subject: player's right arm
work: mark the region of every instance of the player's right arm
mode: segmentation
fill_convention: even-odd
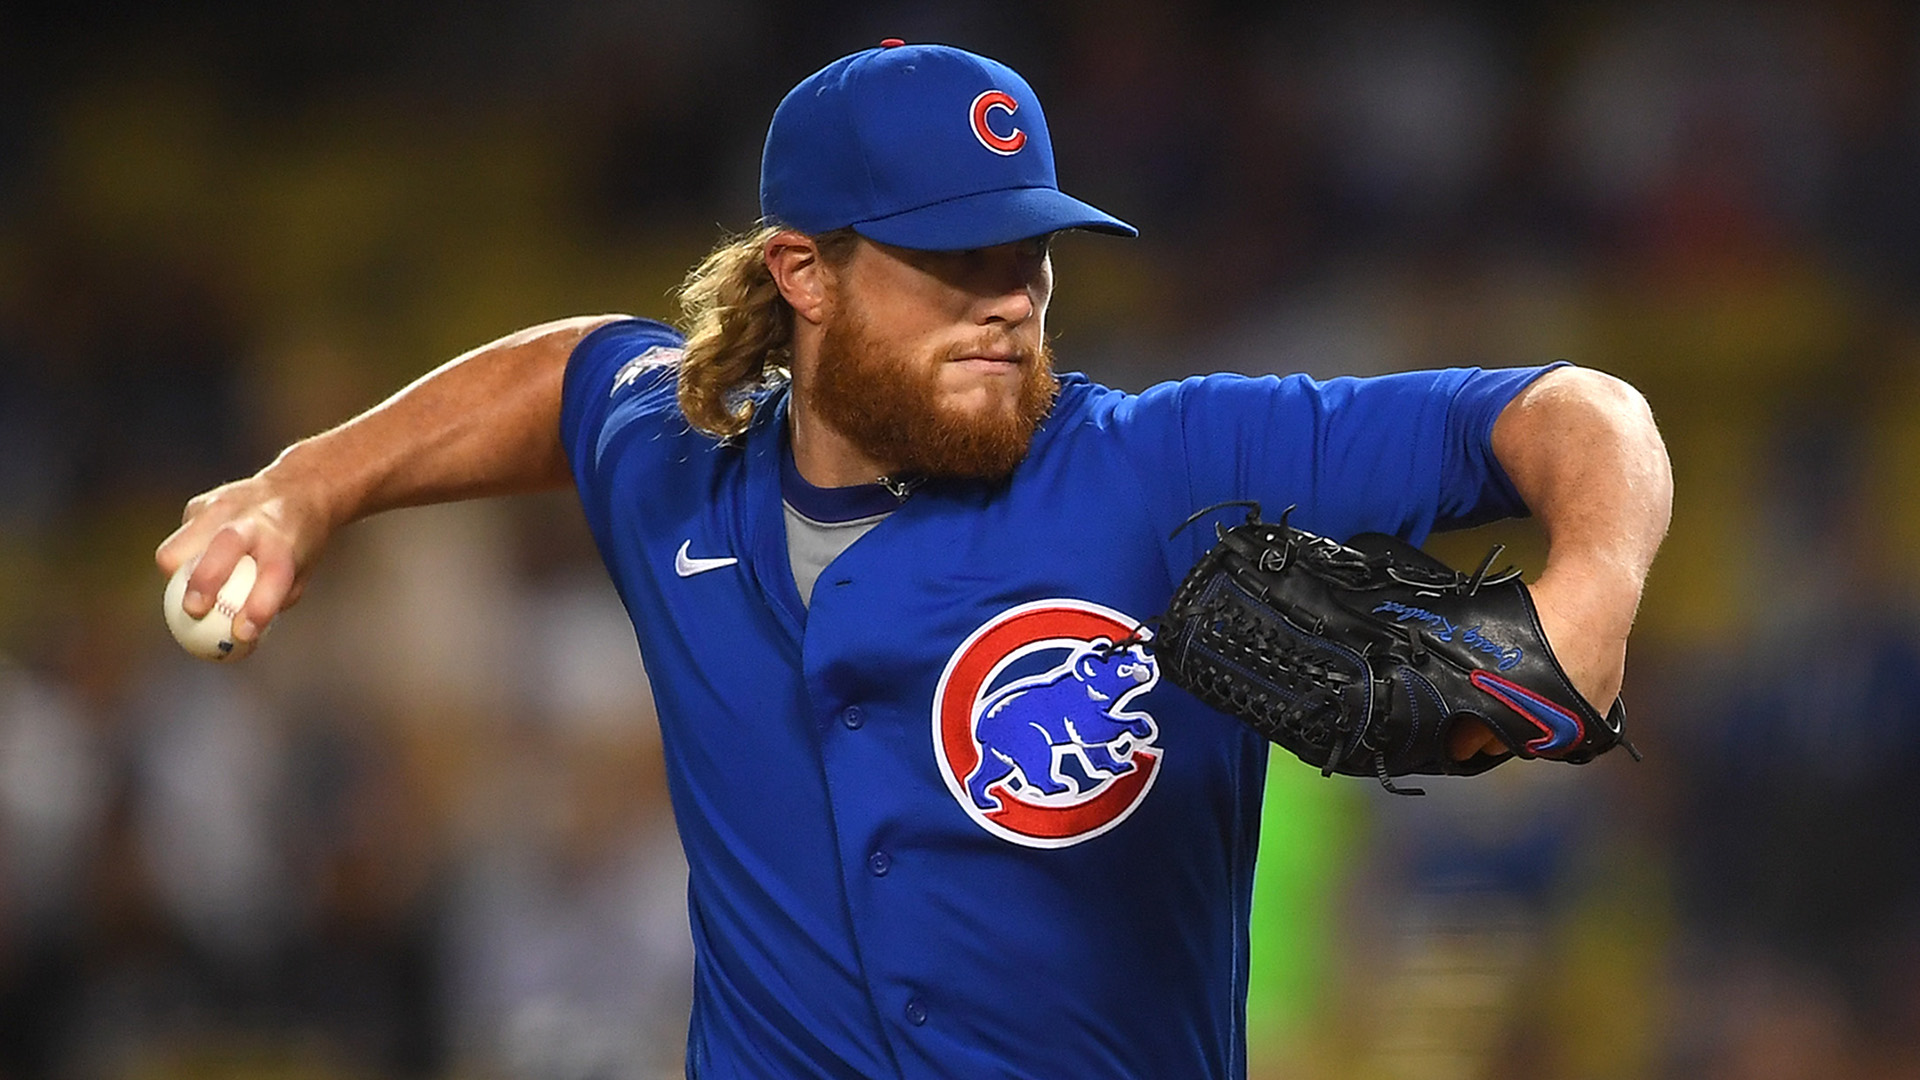
[[[568,462],[560,440],[561,385],[567,362],[576,345],[590,332],[625,315],[574,317],[531,327],[476,348],[431,371],[375,407],[330,430],[292,444],[255,475],[213,488],[187,502],[182,525],[157,548],[156,561],[166,576],[197,555],[184,606],[195,617],[203,616],[241,554],[252,554],[260,568],[256,583],[234,627],[236,638],[252,641],[273,617],[296,601],[330,536],[341,527],[384,510],[552,488],[570,482]]]

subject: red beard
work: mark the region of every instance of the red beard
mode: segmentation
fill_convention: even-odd
[[[957,410],[940,402],[938,365],[899,356],[875,339],[865,318],[849,310],[831,321],[824,330],[812,380],[798,391],[806,393],[810,407],[827,423],[872,459],[891,463],[903,475],[997,480],[1009,474],[1027,455],[1035,428],[1050,412],[1058,392],[1050,350],[1043,340],[1037,351],[1019,353],[1020,383],[1014,402],[976,413]],[[971,355],[962,347],[941,360]]]

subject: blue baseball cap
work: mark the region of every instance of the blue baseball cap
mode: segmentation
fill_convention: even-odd
[[[868,239],[914,250],[955,250],[995,246],[1065,229],[1084,229],[1135,237],[1136,228],[1059,190],[1049,132],[1038,99],[1025,80],[1004,64],[948,45],[908,45],[891,38],[880,46],[839,59],[795,86],[775,110],[764,146],[760,192],[763,220],[814,235],[849,226]]]

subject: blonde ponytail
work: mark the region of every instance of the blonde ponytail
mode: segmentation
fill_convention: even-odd
[[[750,232],[725,238],[689,274],[679,290],[686,340],[678,378],[678,399],[683,414],[694,427],[722,439],[742,434],[751,422],[754,394],[790,379],[794,311],[780,294],[763,258],[766,242],[782,229],[777,226],[763,226]],[[852,254],[855,237],[851,230],[839,230],[814,238],[824,260],[837,266]]]

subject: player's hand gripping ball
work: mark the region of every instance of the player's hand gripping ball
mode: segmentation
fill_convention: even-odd
[[[251,652],[255,642],[237,641],[233,635],[233,622],[249,594],[257,576],[257,567],[253,557],[243,555],[224,584],[220,587],[212,607],[204,617],[197,619],[188,614],[183,606],[188,579],[199,559],[184,563],[173,575],[164,593],[163,610],[169,630],[185,650],[196,657],[213,661],[237,660]]]

